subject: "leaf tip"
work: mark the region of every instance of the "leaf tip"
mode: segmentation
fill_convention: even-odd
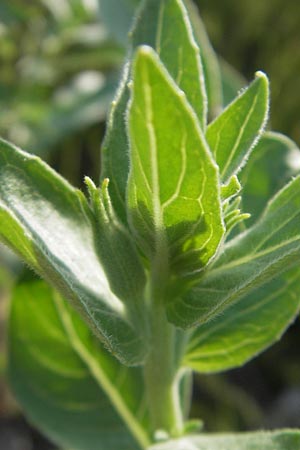
[[[255,79],[257,80],[261,80],[267,88],[269,84],[269,80],[267,75],[262,71],[259,70],[255,72]]]
[[[148,45],[142,45],[138,47],[137,52],[138,55],[150,56],[150,55],[152,56],[154,52],[153,48]]]

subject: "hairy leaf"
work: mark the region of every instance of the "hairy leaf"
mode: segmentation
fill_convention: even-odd
[[[153,446],[148,450],[295,450],[299,448],[300,444],[300,432],[291,430],[283,430],[281,431],[232,434],[208,435],[203,435],[187,437]]]
[[[261,214],[267,201],[281,189],[291,177],[291,175],[295,175],[299,169],[300,151],[295,142],[283,135],[279,133],[269,131],[263,134],[249,160],[241,172],[239,177],[243,185],[242,199],[243,201],[243,209],[252,215],[250,221],[247,221],[247,227]]]
[[[193,333],[190,340],[183,364],[197,371],[204,373],[218,372],[241,366],[273,343],[280,339],[287,327],[300,311],[300,272],[298,268],[293,269],[242,298],[213,320],[197,328]]]
[[[139,12],[133,32],[133,46],[134,48],[140,45],[148,45],[156,51],[167,70],[178,86],[185,94],[189,102],[193,108],[203,129],[206,125],[207,103],[203,72],[199,48],[196,43],[192,30],[191,24],[183,1],[179,0],[145,0]]]
[[[268,114],[268,78],[261,72],[257,72],[256,77],[252,84],[229,105],[209,126],[207,130],[206,137],[215,158],[220,169],[221,180],[226,183],[230,177],[238,172],[247,159],[250,153],[265,125]]]
[[[131,50],[129,54],[129,59],[134,51],[139,45],[147,44],[156,50],[171,76],[185,92],[188,100],[194,108],[201,124],[205,127],[206,119],[206,96],[199,50],[194,39],[186,10],[181,0],[164,0],[160,2],[153,0],[146,0],[142,4],[137,16],[131,39]],[[124,68],[122,81],[111,109],[107,131],[102,150],[102,178],[110,178],[110,192],[114,206],[120,218],[126,222],[125,204],[126,190],[129,168],[128,143],[126,133],[125,113],[129,97],[128,83],[130,78],[129,63]]]
[[[299,262],[300,258],[300,232],[299,228],[300,212],[300,177],[297,177],[278,193],[268,205],[261,218],[254,226],[228,243],[221,255],[215,263],[202,279],[200,283],[187,294],[168,303],[169,319],[177,325],[186,327],[205,322],[214,317],[218,316],[220,312],[251,291],[287,270]]]
[[[131,170],[128,183],[128,195],[129,217],[133,232],[137,237],[144,252],[152,259],[155,254],[160,265],[167,264],[165,252],[169,252],[171,269],[184,274],[202,269],[215,254],[224,233],[220,208],[220,198],[217,169],[211,157],[204,138],[195,116],[184,95],[177,87],[164,68],[154,51],[149,47],[143,46],[137,53],[133,67],[133,77],[132,98],[128,113],[128,127],[130,143]]]
[[[141,370],[134,368],[129,369],[122,365],[104,349],[81,319],[57,293],[41,281],[20,285],[14,293],[10,317],[9,336],[9,378],[17,398],[33,424],[37,426],[52,440],[59,445],[76,450],[106,450],[119,448],[130,450],[136,450],[150,442],[145,429],[148,420],[144,405],[144,389]],[[136,437],[137,441],[131,436],[130,431]],[[126,421],[127,429],[122,419]]]
[[[208,103],[208,114],[210,119],[215,118],[220,112],[223,105],[222,84],[220,67],[218,59],[210,42],[196,6],[192,0],[184,0],[184,3],[187,9],[193,29],[194,35],[199,48],[202,62]]]
[[[100,338],[118,357],[129,363],[133,363],[144,358],[145,350],[138,332],[129,322],[125,305],[112,291],[107,280],[104,269],[99,260],[94,241],[94,232],[86,200],[81,192],[72,187],[37,157],[29,155],[6,142],[0,141],[0,239],[18,253],[40,275],[55,286],[73,303]],[[140,288],[143,289],[143,279],[136,279],[137,283],[142,282]]]

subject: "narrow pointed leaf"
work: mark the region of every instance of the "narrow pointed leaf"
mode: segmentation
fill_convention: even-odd
[[[150,448],[149,450],[295,450],[300,448],[300,431],[296,430],[281,430],[283,431],[245,433],[235,434],[205,435],[193,436],[180,439],[156,445]]]
[[[126,212],[125,195],[129,169],[128,142],[126,130],[125,113],[129,99],[129,90],[128,88],[130,64],[128,62],[124,67],[121,81],[114,100],[113,100],[107,124],[107,129],[101,151],[101,180],[108,178],[110,181],[110,193],[114,207],[122,223],[126,223]]]
[[[166,257],[165,252],[169,252],[169,260],[173,269],[180,273],[186,273],[199,270],[205,266],[216,252],[224,232],[220,209],[220,198],[217,168],[212,159],[197,120],[183,93],[179,90],[162,65],[158,57],[150,47],[141,47],[137,53],[133,67],[133,76],[132,99],[128,113],[128,129],[130,141],[131,169],[128,184],[129,219],[133,230],[147,256],[151,258],[160,253],[161,259]]]
[[[197,328],[193,334],[185,360],[185,364],[195,370],[207,373],[221,371],[240,366],[280,338],[285,329],[298,313],[300,302],[300,269],[296,267],[290,271],[273,280],[242,298],[213,320]],[[292,169],[287,165],[289,152],[297,152],[297,147],[292,141],[279,133],[267,132],[262,137],[257,146],[256,151],[252,153],[246,167],[242,170],[240,178],[243,182],[243,202],[247,211],[251,212],[255,218],[261,212],[262,206],[282,184]]]
[[[227,309],[221,315],[196,329],[191,337],[183,365],[203,373],[212,373],[226,370],[241,366],[275,342],[279,340],[289,324],[293,321],[299,312],[300,306],[300,275],[298,267],[292,270],[249,294]]]
[[[242,93],[209,125],[206,135],[210,147],[220,169],[221,180],[226,183],[230,177],[238,172],[245,163],[251,151],[258,139],[259,134],[263,131],[268,115],[268,78],[261,72],[257,72],[256,78],[250,86]]]
[[[192,0],[184,0],[184,3],[187,9],[193,30],[194,36],[199,48],[202,62],[208,103],[208,115],[210,119],[215,118],[221,111],[223,104],[222,86],[221,73],[218,59],[210,42],[203,23],[196,6]]]
[[[144,430],[147,425],[147,415],[143,406],[143,383],[140,369],[133,368],[129,369],[122,365],[104,349],[75,311],[55,292],[41,280],[19,286],[14,293],[11,310],[9,330],[9,379],[17,399],[30,420],[37,427],[58,445],[75,450],[114,450],[118,448],[126,450],[137,450],[148,443],[148,436]]]
[[[182,0],[146,0],[139,11],[133,33],[133,46],[134,48],[140,45],[148,45],[156,51],[167,70],[180,89],[184,91],[189,102],[193,108],[203,129],[206,125],[207,102],[203,71],[199,48],[195,40],[187,11]]]
[[[300,215],[300,177],[297,177],[275,196],[266,209],[258,223],[251,228],[228,243],[221,255],[211,269],[202,279],[200,284],[193,288],[187,295],[169,302],[168,307],[170,320],[180,326],[186,327],[205,322],[214,317],[218,316],[223,310],[248,293],[296,265],[300,260],[300,231],[299,227]]]
[[[203,127],[206,121],[206,96],[199,50],[194,39],[186,10],[181,0],[147,0],[142,3],[132,32],[130,56],[138,46],[145,44],[149,45],[158,52],[162,61],[166,66],[171,76],[186,93],[188,100],[194,108]],[[110,192],[115,209],[122,221],[126,223],[126,209],[125,205],[126,189],[129,170],[128,140],[126,134],[125,112],[129,98],[129,90],[127,85],[130,79],[129,62],[124,69],[121,83],[115,99],[112,105],[106,136],[102,148],[102,178],[110,178]]]
[[[95,246],[93,229],[87,209],[87,203],[82,193],[72,187],[37,157],[27,154],[6,142],[0,141],[0,239],[14,250],[16,250],[36,272],[56,287],[72,302],[99,337],[119,357],[130,364],[144,358],[145,350],[140,336],[129,322],[124,304],[111,290],[102,265],[99,260]]]

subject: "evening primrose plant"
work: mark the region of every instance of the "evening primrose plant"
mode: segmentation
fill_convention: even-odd
[[[299,312],[300,210],[300,177],[295,177],[272,198],[251,226],[247,225],[248,212],[241,209],[243,193],[241,182],[251,178],[246,164],[248,159],[254,173],[253,155],[270,147],[287,151],[294,144],[277,133],[265,132],[269,106],[268,78],[258,71],[252,82],[223,111],[215,96],[221,92],[213,53],[191,4],[180,0],[144,0],[138,9],[130,36],[130,47],[120,86],[112,104],[102,151],[102,171],[100,185],[86,177],[86,194],[72,186],[37,157],[26,153],[5,141],[0,143],[0,232],[2,242],[15,251],[43,280],[24,283],[16,288],[12,300],[9,331],[9,377],[16,396],[30,420],[61,447],[77,450],[205,450],[300,449],[300,432],[296,430],[218,435],[201,432],[200,422],[188,419],[191,396],[192,371],[214,373],[240,366],[277,340]]]

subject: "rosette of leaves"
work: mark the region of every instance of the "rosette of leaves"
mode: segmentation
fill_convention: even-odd
[[[192,369],[204,373],[213,373],[240,366],[277,340],[299,312],[300,206],[300,177],[293,178],[270,200],[251,226],[246,228],[248,213],[240,210],[242,187],[238,177],[250,183],[256,175],[256,164],[245,174],[247,160],[259,150],[265,155],[268,148],[279,148],[287,153],[291,142],[274,133],[263,134],[268,115],[269,94],[267,77],[259,71],[250,85],[211,122],[206,117],[212,117],[209,70],[204,71],[201,56],[207,61],[209,52],[203,52],[195,33],[197,21],[190,22],[185,3],[180,0],[145,0],[137,11],[123,77],[112,105],[104,142],[100,187],[86,177],[88,195],[74,188],[39,159],[4,141],[0,144],[0,239],[26,261],[44,281],[27,282],[16,289],[12,303],[9,332],[9,376],[16,395],[31,421],[61,446],[80,450],[109,449],[196,449],[297,449],[300,444],[300,433],[296,430],[230,435],[207,435],[199,431],[199,423],[188,421]],[[235,226],[235,237],[230,233]]]

